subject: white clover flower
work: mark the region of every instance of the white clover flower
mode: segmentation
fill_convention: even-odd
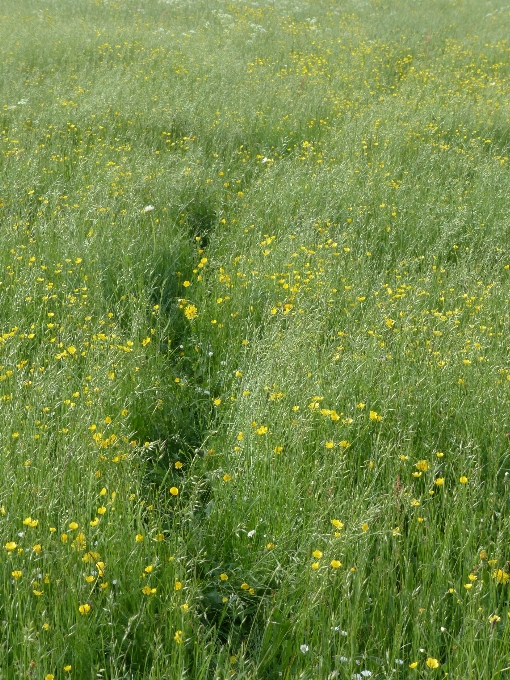
[[[146,213],[150,212],[156,209],[155,208],[155,207],[151,205],[148,205],[143,208],[143,212]]]
[[[309,649],[308,645],[304,644],[303,643],[300,647],[300,651],[304,654],[308,652],[309,650]]]

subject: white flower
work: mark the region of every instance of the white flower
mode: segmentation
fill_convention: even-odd
[[[250,538],[251,538],[255,535],[255,531],[254,529],[247,532],[247,536]]]
[[[371,671],[367,670],[363,670],[362,672],[361,670],[361,675],[365,677],[371,677],[372,673]]]
[[[344,656],[341,656],[338,658],[340,662],[349,662],[349,658],[348,658]]]
[[[339,632],[341,636],[346,636],[348,635],[347,631],[341,629],[340,626],[336,626],[331,628],[336,632]]]
[[[148,205],[143,208],[143,212],[146,213],[153,211],[155,209],[154,206],[150,205]]]
[[[395,659],[395,663],[399,665],[403,665],[404,663],[404,661],[400,659]]]
[[[308,652],[309,650],[309,649],[308,645],[304,644],[303,643],[300,647],[300,651],[304,654]]]

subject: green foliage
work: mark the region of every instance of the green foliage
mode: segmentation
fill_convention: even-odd
[[[3,0],[0,16],[0,565],[1,677],[144,679],[397,678],[436,676],[499,678],[510,665],[508,518],[510,369],[508,361],[510,264],[508,206],[509,123],[508,10],[472,0],[332,2],[267,3],[68,0]]]

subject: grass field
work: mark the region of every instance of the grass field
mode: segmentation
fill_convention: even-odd
[[[510,676],[510,545],[510,9],[490,0],[266,0],[243,3],[224,0],[2,0],[0,18],[0,679],[296,680],[444,678],[488,680]]]

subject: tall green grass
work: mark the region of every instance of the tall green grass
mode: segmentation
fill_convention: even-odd
[[[509,648],[509,284],[509,10],[487,1],[257,2],[4,1],[0,10],[0,397],[1,677],[134,679],[313,678],[504,677],[510,665]]]

